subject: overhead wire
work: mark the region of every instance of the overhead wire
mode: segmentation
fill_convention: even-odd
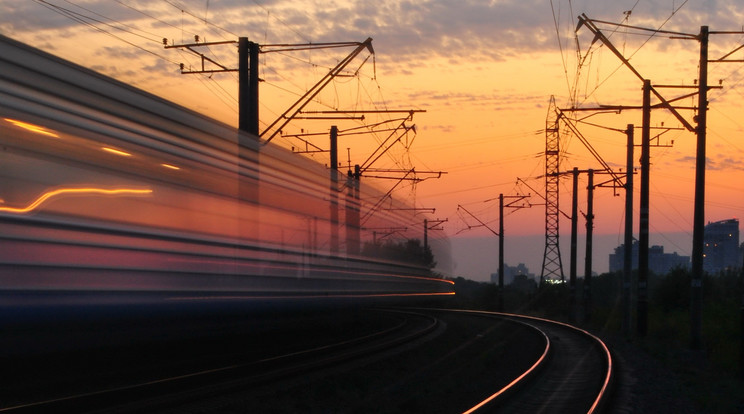
[[[180,5],[176,2],[172,0],[162,0],[166,3],[182,12],[182,14],[186,14],[201,21],[206,25],[213,28],[217,29],[225,33],[229,34],[235,38],[241,37],[237,34],[208,20],[197,15],[184,6]]]
[[[33,0],[42,6],[55,12],[94,29],[95,30],[112,37],[129,45],[170,63],[176,65],[180,64],[166,57],[134,43],[100,27],[93,23],[94,22],[108,26],[144,38],[149,41],[153,41],[153,39],[149,39],[137,34],[101,21],[97,19],[78,13],[66,8],[51,3],[45,0]]]
[[[681,5],[672,10],[671,14],[660,24],[658,28],[652,31],[650,35],[643,36],[647,38],[639,45],[632,54],[624,59],[629,61],[652,39],[656,36],[667,23],[687,4],[689,0],[684,0]],[[624,66],[624,63],[620,63],[615,69],[600,82],[596,85],[592,91],[586,94],[587,98],[592,95]],[[617,24],[613,33],[621,27]],[[638,4],[638,0],[633,7],[634,7]]]
[[[45,0],[34,0],[41,5],[77,22],[85,25],[174,65],[180,66],[180,63],[115,34],[111,30],[120,31],[132,35],[159,46],[165,37],[107,17],[89,8],[80,6],[68,0],[63,0],[84,11],[88,14],[77,12],[68,8],[53,4]],[[375,74],[370,76],[360,70],[369,59],[369,55],[359,66],[349,73],[354,75],[357,79],[357,87],[358,96],[364,94],[369,98],[373,107],[378,108],[380,101],[385,108],[386,102],[382,93],[382,88]],[[179,10],[183,16],[188,16],[202,22],[221,36],[228,35],[239,37],[235,33],[208,20],[209,7],[208,2],[204,18],[198,15],[178,1],[170,0],[164,0],[168,5]],[[200,82],[227,107],[236,112],[234,103],[238,100],[218,82],[211,77],[197,77]],[[132,5],[119,0],[114,0],[121,6],[138,13],[163,25],[193,34],[192,29],[188,29],[183,18],[180,27],[159,18]],[[404,153],[395,157],[392,150],[387,154],[395,164],[404,167],[412,164],[410,152],[410,147],[406,147]],[[360,79],[367,78],[374,81],[380,99],[372,99],[372,93]],[[326,104],[320,98],[314,101],[330,108],[337,108],[340,104],[341,98],[337,88],[333,104]],[[307,38],[273,15],[272,17],[284,24],[303,39]],[[333,87],[350,82],[343,79],[335,79]],[[319,64],[307,58],[305,62],[319,68]],[[277,85],[271,85],[291,93],[288,89]],[[215,52],[208,47],[208,53],[215,57]],[[269,12],[261,3],[253,1],[257,4]],[[411,184],[411,189],[415,192],[415,184]],[[371,54],[374,66],[375,57]],[[285,81],[290,80],[283,76]],[[360,105],[358,100],[355,105]],[[293,56],[293,59],[300,60]]]
[[[157,42],[159,43],[162,38],[157,35],[146,31],[108,17],[94,11],[90,9],[74,3],[69,0],[63,0],[69,4],[101,18],[111,21],[119,25],[120,26],[116,26],[97,19],[70,11],[72,13],[74,13],[81,17],[86,18],[105,25],[115,29],[123,31],[142,38],[149,41]],[[134,32],[139,31],[153,37],[150,38]]]

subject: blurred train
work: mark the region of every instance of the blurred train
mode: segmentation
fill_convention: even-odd
[[[412,223],[424,221],[403,208],[368,209],[385,195],[365,186],[357,197],[343,179],[331,186],[329,168],[274,145],[264,145],[257,138],[152,95],[0,35],[0,304],[12,308],[36,300],[117,300],[121,301],[172,300],[237,300],[279,304],[300,300],[312,303],[395,298],[405,302],[415,298],[453,295],[453,282],[432,275],[429,265],[365,256],[363,247],[373,236],[366,228],[410,228],[414,239],[422,239],[423,225],[415,229]],[[361,214],[365,222],[350,220]]]

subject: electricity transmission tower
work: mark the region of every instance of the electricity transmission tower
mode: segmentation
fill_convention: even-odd
[[[540,279],[541,286],[546,278],[564,280],[559,243],[559,181],[560,177],[559,170],[560,132],[560,117],[555,102],[555,98],[551,95],[546,123],[545,170],[545,245],[542,268]]]

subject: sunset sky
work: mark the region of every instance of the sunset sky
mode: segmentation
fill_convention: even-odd
[[[561,108],[569,107],[573,95],[578,106],[641,105],[641,81],[583,27],[574,35],[579,13],[592,19],[697,35],[704,24],[712,31],[742,31],[744,8],[737,0],[552,0],[305,1],[301,0],[68,0],[26,1],[0,0],[0,33],[102,73],[232,125],[237,125],[237,74],[181,75],[179,63],[197,69],[200,60],[186,51],[163,48],[164,37],[169,44],[192,43],[196,34],[201,42],[235,40],[242,35],[262,45],[275,44],[362,41],[371,36],[375,55],[363,52],[346,71],[357,76],[338,78],[318,98],[310,110],[415,109],[416,134],[407,136],[373,166],[447,172],[439,178],[422,172],[423,183],[400,185],[395,197],[407,198],[418,207],[437,209],[431,218],[446,219],[445,232],[455,238],[493,235],[472,217],[498,229],[498,195],[531,195],[532,208],[506,211],[505,235],[541,237],[544,233],[544,207],[537,193],[544,193],[545,124],[551,94]],[[709,82],[723,87],[709,92],[706,222],[744,217],[744,63],[710,63]],[[654,110],[651,125],[671,128],[658,138],[662,147],[651,150],[651,242],[688,256],[691,251],[694,181],[695,138],[666,110]],[[698,76],[699,42],[600,24],[600,28],[643,76],[654,84],[693,85]],[[353,48],[312,51],[261,54],[261,130],[270,123]],[[625,170],[625,136],[617,131],[641,122],[640,110],[590,116],[578,127],[610,166]],[[624,195],[602,187],[595,192],[595,233],[622,243]],[[363,163],[386,135],[340,137],[340,160],[345,171],[349,155],[351,164]],[[359,121],[295,121],[283,130],[285,134],[314,133],[305,139],[326,150],[328,128],[336,122],[341,130],[359,125]],[[560,170],[601,168],[576,137],[564,137]],[[719,58],[744,43],[744,34],[710,35],[710,58]],[[512,252],[514,265],[522,261],[539,274],[543,248],[538,237],[531,247]],[[204,47],[202,52],[226,66],[238,67],[235,45]],[[561,211],[570,212],[571,181],[567,175],[561,186]],[[579,210],[586,210],[586,177],[581,176]],[[298,139],[279,137],[273,141],[289,148],[302,146]],[[396,181],[369,178],[365,181],[385,189]],[[669,100],[690,90],[664,89],[660,91]],[[569,221],[561,221],[562,238],[568,241]],[[680,100],[680,106],[697,106],[695,98]],[[327,153],[312,154],[320,163],[328,163]],[[384,115],[368,115],[367,123],[381,121]],[[681,111],[692,124],[693,111]],[[744,60],[744,50],[730,58]],[[636,145],[640,144],[640,129],[636,130]],[[636,224],[639,189],[636,185]],[[596,253],[606,259],[609,250]]]

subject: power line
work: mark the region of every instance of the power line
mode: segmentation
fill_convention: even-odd
[[[166,25],[176,29],[182,29],[166,21],[160,19],[150,14],[144,12],[119,0],[113,0],[115,1],[123,6],[154,20],[164,25]],[[191,33],[192,35],[196,35],[196,33]]]
[[[183,13],[193,17],[197,19],[207,25],[220,30],[236,38],[241,37],[233,32],[225,28],[215,24],[209,21],[205,18],[200,17],[195,14],[189,10],[185,6],[177,5],[174,1],[170,0],[164,0],[166,3],[179,10]]]
[[[126,30],[121,27],[119,27],[97,20],[87,16],[84,17],[101,23],[113,28],[124,31],[147,40],[155,42],[160,42],[160,36],[156,34],[137,28],[117,20],[103,15],[92,10],[74,3],[68,0],[63,0],[67,3],[86,11],[87,12],[104,19],[109,20],[129,29],[130,30]],[[139,31],[147,34],[154,37],[148,38],[138,34],[133,31]],[[82,14],[79,16],[83,16]]]
[[[670,20],[678,12],[686,5],[689,0],[685,0],[679,7],[675,8],[672,12],[660,25],[657,29],[647,29],[646,31],[651,33],[635,51],[631,55],[626,58],[627,61],[631,60],[650,40],[660,33],[665,33],[662,29]],[[620,63],[615,69],[600,82],[597,84],[591,92],[586,92],[584,101],[582,103],[586,102],[590,96],[591,96],[623,67],[624,63]],[[592,21],[608,24],[615,25],[615,31],[620,27],[624,27],[624,25],[603,21],[594,20]],[[614,33],[614,30],[610,35]],[[633,27],[635,29],[639,28]]]
[[[176,65],[180,64],[165,57],[116,35],[90,22],[91,21],[106,25],[144,38],[144,37],[101,21],[81,14],[60,6],[52,4],[44,0],[34,0],[39,4],[55,12],[92,28],[99,32],[103,33],[154,56],[158,58]],[[151,41],[153,40],[145,38],[146,40]]]

